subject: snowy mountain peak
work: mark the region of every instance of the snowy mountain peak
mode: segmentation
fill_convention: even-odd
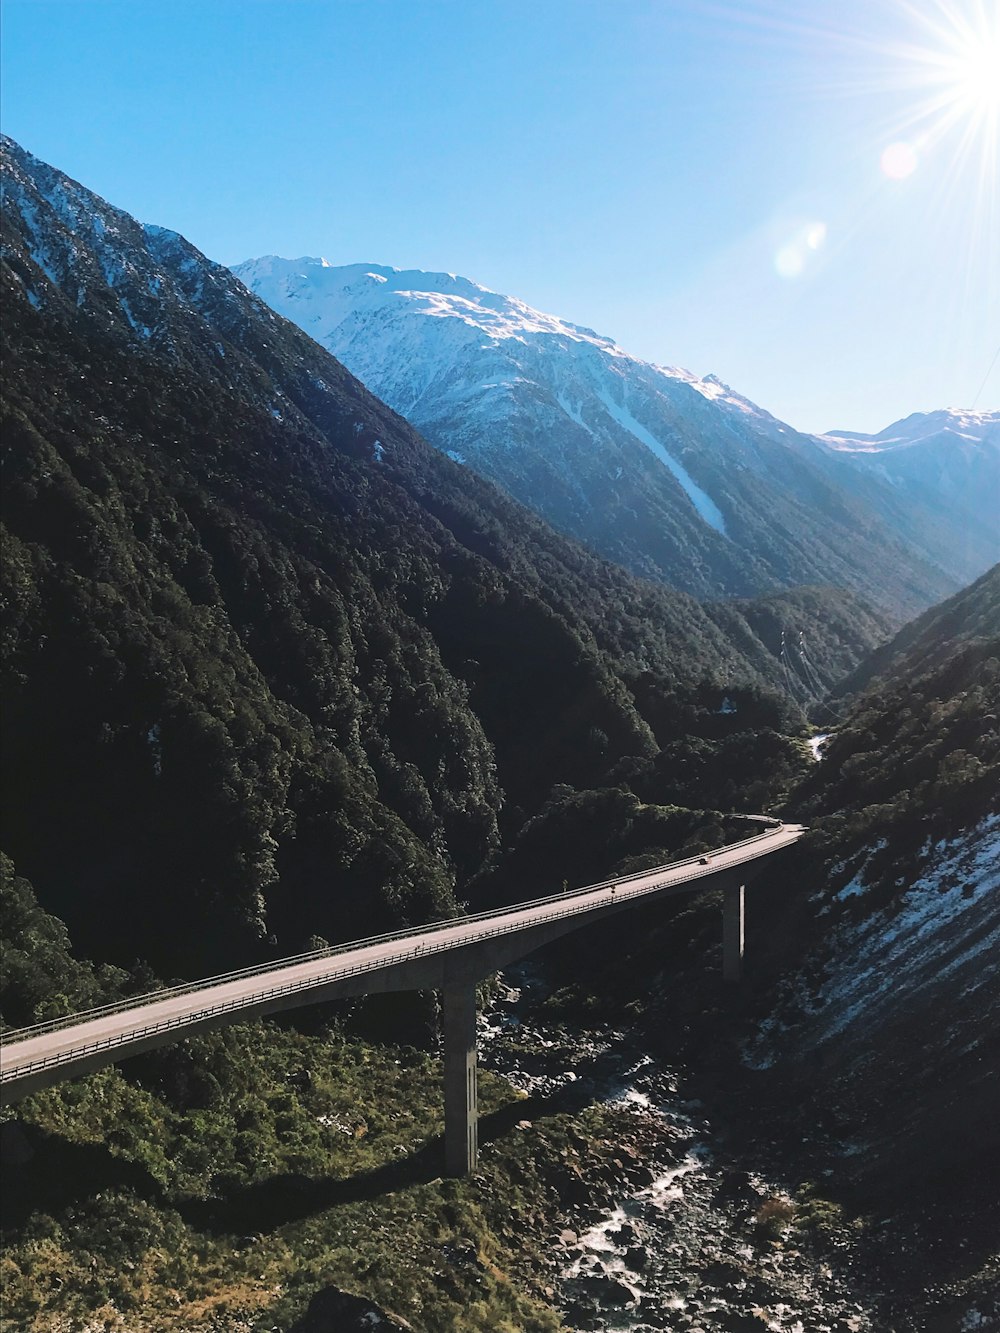
[[[298,316],[281,309],[280,300],[311,303],[310,323],[323,326],[322,341],[328,341],[336,328],[352,315],[388,308],[399,314],[458,320],[471,331],[497,339],[520,338],[534,334],[545,334],[594,345],[610,353],[623,355],[613,340],[559,318],[536,310],[519,300],[503,295],[459,275],[400,269],[376,264],[331,265],[326,259],[310,257],[289,260],[270,255],[235,266],[234,271],[248,288],[265,297],[268,302],[301,323]]]
[[[848,452],[878,453],[932,442],[937,445],[950,437],[972,443],[992,442],[1000,444],[1000,411],[975,411],[957,408],[946,408],[924,413],[914,413],[873,435],[849,431],[832,431],[818,438],[833,449]]]
[[[654,366],[629,356],[614,340],[456,275],[365,264],[334,267],[315,257],[286,260],[270,256],[240,265],[234,271],[249,288],[331,350],[354,373],[456,459],[470,464],[524,497],[509,470],[522,471],[521,442],[511,438],[512,422],[523,418],[530,402],[535,428],[554,444],[562,439],[579,462],[569,465],[579,488],[582,474],[598,467],[620,481],[666,487],[675,506],[711,540],[729,537],[724,509],[699,477],[688,439],[668,424],[677,414],[674,398],[690,405],[707,399],[722,410],[767,417],[714,378],[702,381],[687,371]],[[533,485],[522,475],[524,491]]]
[[[363,346],[389,338],[398,347],[403,326],[412,352],[419,360],[431,342],[453,360],[460,346],[482,351],[484,334],[498,350],[506,341],[534,347],[541,355],[577,350],[580,355],[622,363],[617,379],[627,378],[632,365],[654,375],[662,387],[665,380],[677,382],[724,407],[773,422],[773,418],[711,374],[704,378],[673,366],[654,366],[629,355],[611,337],[534,308],[518,298],[504,295],[457,274],[407,270],[376,264],[331,265],[327,259],[311,257],[288,260],[269,255],[237,265],[233,270],[246,286],[325,345],[363,378],[374,373]],[[391,386],[376,373],[368,382],[392,402]],[[412,412],[414,399],[402,394],[398,411]],[[494,391],[504,383],[489,376],[483,383],[483,391]]]
[[[895,477],[861,470],[865,446],[845,435],[824,441],[801,435],[731,389],[720,377],[652,364],[630,355],[614,340],[452,273],[433,273],[369,263],[335,266],[322,259],[266,257],[240,264],[234,272],[253,292],[331,351],[357,377],[452,458],[496,482],[562,530],[647,577],[660,578],[697,596],[747,595],[805,580],[855,587],[877,599],[912,605],[916,553],[901,558],[881,542],[863,555],[857,534],[888,522],[905,540],[912,517],[901,505]],[[1000,553],[991,526],[970,511],[962,514],[961,574],[974,576]],[[919,526],[933,535],[932,562],[944,569],[955,563],[953,533],[946,531],[932,509]],[[955,494],[982,493],[987,475],[959,472],[952,479]],[[905,483],[929,506],[929,475],[937,485],[939,472],[927,467]],[[915,578],[944,593],[956,586],[930,566]],[[886,568],[899,573],[887,598]]]

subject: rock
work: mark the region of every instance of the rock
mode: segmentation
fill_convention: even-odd
[[[451,1264],[466,1267],[482,1268],[477,1249],[473,1243],[465,1240],[458,1240],[446,1243],[442,1247],[442,1252]]]
[[[624,1281],[607,1273],[584,1274],[573,1281],[573,1290],[576,1298],[575,1306],[585,1310],[591,1310],[599,1308],[622,1308],[638,1303],[638,1294]]]
[[[634,1187],[638,1189],[644,1188],[651,1184],[656,1178],[657,1173],[647,1165],[639,1163],[627,1167],[624,1173],[625,1179]]]
[[[594,1310],[576,1301],[570,1301],[566,1311],[567,1321],[576,1333],[596,1333],[604,1327],[604,1320],[598,1316]]]
[[[577,1233],[573,1230],[567,1228],[559,1232],[559,1240],[561,1244],[568,1247],[577,1245],[579,1239]]]
[[[700,1276],[703,1283],[710,1286],[722,1288],[727,1288],[736,1284],[742,1284],[748,1275],[742,1266],[727,1260],[720,1258],[709,1261],[701,1270]]]
[[[729,1310],[722,1314],[720,1327],[727,1333],[763,1333],[769,1326],[767,1319],[762,1313]]]
[[[610,1234],[610,1238],[623,1245],[636,1244],[641,1240],[639,1233],[632,1224],[627,1222]]]
[[[762,1192],[754,1185],[748,1172],[740,1170],[726,1170],[714,1196],[716,1203],[732,1205],[741,1211],[758,1208],[763,1198]]]
[[[405,1319],[380,1307],[368,1299],[351,1294],[334,1287],[327,1287],[316,1293],[302,1318],[291,1328],[290,1333],[397,1333],[402,1329],[414,1333],[413,1326]]]

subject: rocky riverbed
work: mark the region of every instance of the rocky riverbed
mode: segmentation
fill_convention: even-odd
[[[705,1333],[867,1333],[884,1328],[852,1275],[858,1234],[846,1225],[827,1226],[821,1239],[803,1233],[795,1203],[784,1182],[762,1175],[730,1157],[703,1104],[692,1095],[688,1071],[657,1066],[625,1031],[594,1025],[585,1030],[546,1020],[540,1006],[546,989],[541,975],[526,969],[511,972],[482,1021],[481,1061],[531,1095],[603,1102],[615,1115],[618,1139],[614,1176],[580,1183],[553,1238],[552,1291],[568,1325],[581,1333],[650,1333],[654,1330],[701,1330]]]

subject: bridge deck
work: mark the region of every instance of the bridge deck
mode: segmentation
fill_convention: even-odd
[[[20,1100],[34,1090],[180,1038],[193,1030],[342,996],[380,990],[442,988],[450,977],[481,975],[598,916],[660,895],[725,886],[740,881],[756,863],[797,842],[805,830],[799,825],[778,825],[752,838],[718,849],[708,858],[695,858],[497,911],[347,945],[183,986],[101,1009],[5,1034],[0,1052],[0,1099],[5,1104]]]

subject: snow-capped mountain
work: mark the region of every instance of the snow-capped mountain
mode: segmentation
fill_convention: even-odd
[[[321,259],[284,260],[273,256],[246,262],[234,270],[247,286],[329,349],[358,377],[452,457],[495,481],[558,527],[628,567],[701,596],[746,595],[803,582],[835,583],[866,594],[897,613],[921,608],[979,572],[1000,554],[972,552],[967,562],[949,557],[947,540],[923,544],[907,503],[888,477],[857,467],[846,455],[843,437],[821,443],[798,433],[716,379],[640,361],[609,339],[460,277],[367,264],[334,267]]]
[[[918,517],[924,547],[945,567],[971,579],[1000,557],[1000,412],[945,409],[929,413],[916,413],[874,435],[839,430],[815,438],[840,468],[845,485],[887,482],[893,498],[909,522]]]
[[[996,439],[1000,426],[1000,413],[953,409],[942,409],[931,413],[915,413],[874,435],[842,430],[832,431],[817,437],[836,451],[866,455],[891,453],[923,447],[928,448],[957,441],[973,445]]]

